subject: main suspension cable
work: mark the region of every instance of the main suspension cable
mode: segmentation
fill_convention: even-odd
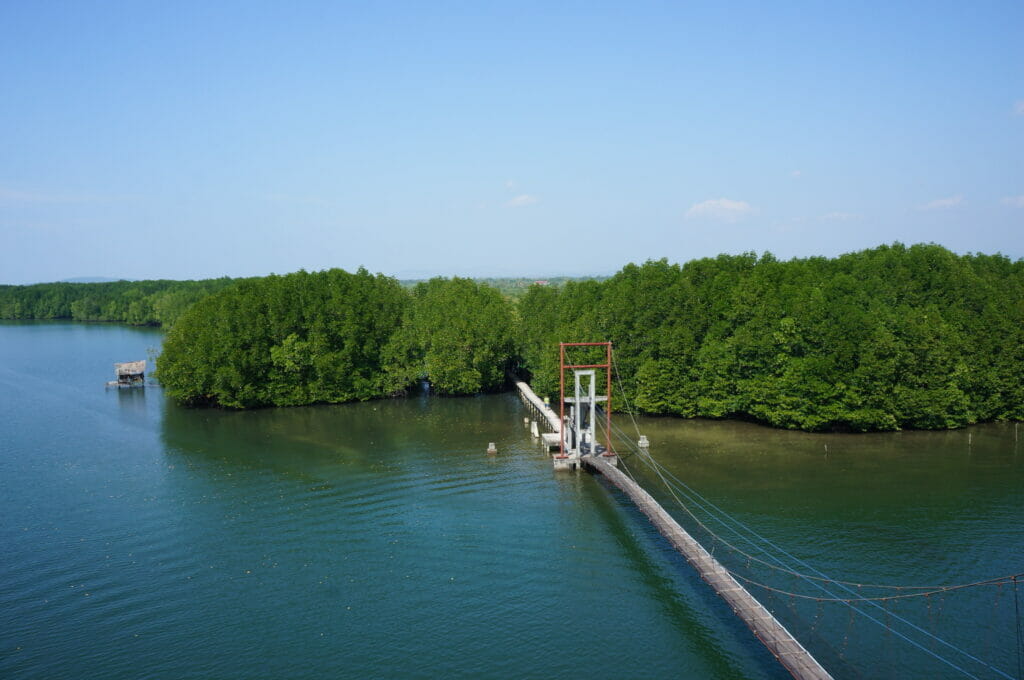
[[[860,595],[849,588],[849,583],[835,580],[779,547],[724,511],[695,491],[654,460],[649,452],[642,452],[638,446],[635,451],[656,473],[680,507],[714,537],[724,541],[702,523],[682,501],[676,493],[676,488],[666,480],[663,469],[681,486],[739,526],[780,553],[818,574],[818,578],[793,570],[778,557],[769,553],[746,537],[742,537],[781,565],[782,570],[805,579],[812,585],[829,595],[828,601],[836,601],[846,605],[869,620],[888,630],[929,655],[970,677],[976,677],[965,669],[948,659],[929,649],[854,605],[861,602],[880,609],[888,616],[891,614],[875,601]],[[946,647],[989,669],[1008,680],[1013,680],[1011,676],[990,664],[898,615],[891,613],[892,617]],[[821,584],[826,582],[832,583],[856,597],[848,599],[838,597]],[[719,520],[725,526],[739,535],[737,531]]]
[[[943,592],[947,592],[971,587],[989,585],[1001,585],[1013,580],[1014,574],[968,583],[945,585],[908,585],[874,584],[842,580],[805,573],[778,566],[745,551],[716,533],[703,521],[692,513],[686,505],[680,502],[681,506],[692,519],[713,538],[745,558],[759,563],[769,568],[802,578],[862,588],[898,590],[896,591],[918,590],[923,592],[897,596],[869,597],[858,597],[857,600],[880,600],[923,596]],[[761,548],[705,507],[696,497],[711,505],[711,502],[687,486],[670,471],[639,447],[632,448],[632,444],[613,423],[612,427],[637,456],[650,467],[655,467],[676,483],[671,485],[692,503],[705,512],[713,519],[756,548]],[[742,522],[714,506],[721,514],[750,533],[757,534]]]

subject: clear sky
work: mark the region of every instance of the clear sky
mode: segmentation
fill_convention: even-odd
[[[1024,1],[1007,2],[547,2],[103,2],[0,2],[0,283],[23,283],[76,277],[195,278],[359,266],[397,276],[606,274],[653,257],[679,262],[723,252],[770,251],[782,258],[847,252],[894,241],[939,243],[953,249],[1024,257]]]

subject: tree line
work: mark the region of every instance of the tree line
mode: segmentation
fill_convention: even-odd
[[[402,394],[428,376],[435,391],[442,394],[468,394],[502,388],[515,354],[512,306],[498,291],[468,279],[433,279],[406,290],[395,279],[361,269],[354,274],[337,269],[252,279],[198,301],[167,333],[157,364],[157,376],[169,395],[185,405],[213,405],[236,408],[349,402]]]
[[[522,296],[510,297],[477,280],[437,278],[408,288],[389,276],[338,270],[208,282],[180,282],[194,299],[173,317],[156,370],[169,395],[184,404],[240,408],[345,402],[402,394],[425,377],[440,394],[466,394],[503,389],[508,370],[530,380],[539,394],[558,394],[558,342],[611,340],[616,348],[616,384],[639,412],[687,417],[744,418],[791,429],[859,431],[957,427],[978,422],[1024,418],[1024,262],[999,255],[955,254],[939,246],[894,244],[832,258],[816,257],[781,261],[769,254],[724,255],[672,265],[665,259],[627,265],[610,278],[530,286]],[[176,291],[169,285],[139,290],[127,303]],[[38,309],[61,310],[60,288],[49,289],[53,296]],[[44,284],[48,286],[113,286],[119,284]],[[9,302],[0,287],[0,317]]]
[[[696,260],[680,266],[662,260],[627,266],[604,283],[570,283],[560,290],[532,288],[519,305],[522,361],[537,390],[558,393],[558,340],[613,340],[622,386],[641,412],[692,417],[742,417],[789,429],[858,431],[958,427],[977,422],[1024,418],[1024,261],[979,254],[959,256],[939,246],[895,244],[832,258],[817,257],[781,262],[769,254],[729,256]]]
[[[236,283],[238,279],[224,278],[194,281],[154,280],[105,282],[101,283],[44,283],[24,286],[0,285],[0,319],[16,320],[23,319],[69,319],[77,321],[118,322],[134,325],[157,325],[170,326],[196,301]]]

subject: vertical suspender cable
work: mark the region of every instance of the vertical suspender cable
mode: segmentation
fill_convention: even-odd
[[[634,449],[641,459],[648,463],[668,489],[678,504],[683,505],[661,470],[682,487],[680,491],[684,493],[688,492],[740,527],[782,554],[815,573],[824,580],[854,595],[854,600],[842,602],[852,610],[889,631],[910,644],[968,677],[977,678],[973,673],[931,650],[858,607],[854,606],[853,602],[863,603],[888,612],[876,602],[864,598],[842,583],[830,578],[802,560],[792,555],[730,515],[687,485],[656,461],[650,454]],[[924,629],[903,617],[893,614],[894,618],[946,647],[991,670],[998,675],[1009,680],[1014,680],[1011,676],[998,668]],[[750,544],[781,566],[790,570],[785,562],[747,538]],[[801,576],[810,584],[833,598],[838,599],[836,594],[806,576]],[[740,537],[745,538],[733,528],[725,525]]]
[[[1022,629],[1018,589],[1018,581],[1017,576],[1013,576],[1013,582],[1015,609],[1016,627],[1016,645],[1018,673],[1018,680],[1024,680],[1024,671],[1022,671],[1022,653],[1024,653],[1024,632]]]
[[[743,529],[786,557],[854,596],[854,601],[863,603],[878,609],[884,609],[879,603],[862,597],[842,582],[827,577],[824,573],[783,549],[734,518],[680,480],[666,469],[666,474],[685,489]],[[989,669],[1001,677],[1012,680],[1011,676],[1002,670],[928,631],[899,615],[891,614],[893,618],[944,646]],[[896,635],[935,658],[940,660],[969,677],[976,677],[961,667],[930,650],[899,632],[890,628]],[[852,602],[844,603],[869,620],[884,626],[881,622],[864,611],[853,606]],[[834,597],[835,593],[830,592],[819,583],[807,579],[810,584]],[[782,566],[789,566],[777,557],[759,548],[765,554]],[[648,454],[654,466],[663,467]],[[668,486],[663,476],[662,481]],[[656,470],[660,477],[661,472]]]

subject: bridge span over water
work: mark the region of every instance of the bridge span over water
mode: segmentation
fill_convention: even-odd
[[[1018,593],[1018,582],[1024,582],[1024,573],[965,584],[934,586],[868,585],[833,579],[778,547],[771,545],[793,560],[790,566],[780,561],[776,565],[740,549],[717,536],[686,507],[682,510],[714,539],[713,545],[723,545],[745,557],[749,568],[751,560],[808,584],[820,595],[810,595],[774,589],[725,566],[636,481],[611,442],[610,379],[606,396],[595,394],[594,364],[587,364],[582,382],[576,377],[571,397],[566,397],[565,378],[558,410],[535,394],[530,385],[513,377],[515,387],[536,418],[531,424],[534,436],[543,441],[556,470],[590,470],[617,487],[713,590],[727,603],[733,612],[794,678],[813,680],[832,678],[832,674],[748,587],[756,587],[770,595],[779,593],[791,601],[796,598],[838,605],[848,611],[850,623],[856,616],[882,628],[890,637],[906,643],[933,672],[922,671],[921,677],[948,677],[1024,679],[1024,593]],[[927,602],[929,620],[933,616],[932,601],[940,611],[944,595],[984,587],[996,592],[993,607],[998,608],[1002,591],[1013,599],[1010,619],[1015,651],[1001,654],[1003,667],[984,658],[991,650],[979,653],[964,649],[897,613],[891,603]],[[642,437],[628,452],[653,467],[679,503],[672,485],[685,495],[690,491],[689,501],[711,505],[650,457]],[[862,672],[845,664],[841,650],[828,656],[838,677],[870,675],[872,671]],[[1009,657],[1017,658],[1016,676],[1004,666]],[[861,588],[881,589],[885,593],[876,597],[862,593]],[[812,643],[830,647],[819,635]],[[841,648],[845,648],[850,629],[848,624]],[[604,444],[598,442],[601,429],[605,429]],[[606,369],[611,370],[610,344]],[[538,421],[550,432],[539,432]],[[971,625],[972,621],[959,621],[960,625]],[[621,441],[629,441],[620,430]]]
[[[633,480],[617,468],[616,456],[608,450],[580,455],[572,462],[599,473],[628,496],[666,539],[680,552],[699,574],[732,608],[734,612],[792,675],[802,680],[824,680],[832,677],[789,631],[758,601],[648,493]],[[555,433],[564,438],[563,425],[567,433],[571,428],[571,424],[559,416],[535,394],[526,382],[516,381],[516,387],[523,398],[546,422]]]

